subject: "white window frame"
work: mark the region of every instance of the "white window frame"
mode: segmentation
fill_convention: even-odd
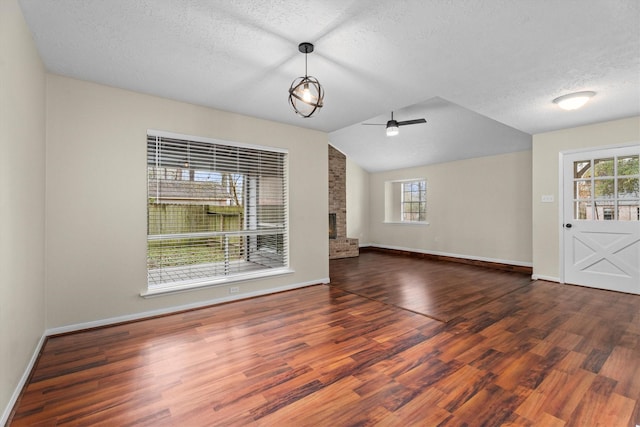
[[[427,218],[427,192],[428,184],[426,178],[420,177],[422,178],[415,178],[386,181],[384,185],[385,201],[384,223],[387,224],[410,225],[429,225]],[[405,183],[409,184],[416,182],[424,182],[425,190],[425,215],[423,221],[417,221],[403,220],[403,208],[404,202],[403,197],[403,187]]]
[[[422,179],[417,179],[419,180],[405,181],[401,183],[401,221],[407,223],[424,223],[426,220],[426,180]],[[405,219],[406,214],[414,213],[416,212],[406,212],[405,208],[408,203],[417,203],[414,201],[405,201],[405,195],[407,192],[414,193],[412,189],[409,191],[405,190],[405,186],[417,184],[424,186],[424,200],[420,196],[418,202],[418,217],[423,217],[423,220],[418,219],[418,220]],[[424,203],[424,209],[419,208],[421,203]],[[422,193],[420,189],[418,193]]]
[[[267,152],[284,154],[282,169],[283,186],[284,224],[278,227],[278,236],[283,236],[283,253],[280,257],[284,259],[282,266],[270,267],[266,264],[262,269],[247,271],[230,271],[225,267],[225,274],[217,274],[202,278],[195,278],[163,283],[153,283],[150,279],[151,270],[148,265],[148,279],[147,288],[140,293],[144,297],[179,292],[206,287],[227,285],[232,283],[269,277],[277,275],[294,273],[289,264],[289,223],[288,212],[289,208],[288,191],[288,149],[235,142],[149,129],[147,133],[147,138],[153,137],[195,142],[242,149],[260,150]],[[235,236],[244,236],[247,248],[255,248],[261,236],[267,237],[273,233],[261,226],[265,225],[268,229],[271,224],[257,224],[255,216],[256,210],[255,206],[247,208],[248,203],[244,200],[245,210],[245,225],[242,230],[226,231],[212,231],[189,233],[189,236],[200,237],[214,237],[226,240]],[[185,233],[178,235],[154,235],[148,234],[148,241],[186,237]],[[245,198],[256,200],[255,183],[246,182],[246,191]],[[226,251],[225,246],[225,265],[228,265]],[[149,194],[147,200],[153,196]],[[149,222],[149,212],[147,218]]]

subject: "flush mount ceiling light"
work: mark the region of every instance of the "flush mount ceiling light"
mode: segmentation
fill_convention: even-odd
[[[567,110],[573,110],[577,109],[581,107],[587,103],[591,97],[595,96],[595,92],[591,91],[581,91],[583,92],[578,92],[561,96],[553,100],[553,103],[555,103],[561,108]]]
[[[307,42],[299,43],[298,48],[300,52],[305,54],[305,73],[304,77],[297,77],[292,83],[289,89],[289,102],[296,113],[302,117],[306,118],[310,117],[323,106],[324,90],[317,79],[315,77],[307,75],[307,55],[313,52],[314,48],[313,44]]]

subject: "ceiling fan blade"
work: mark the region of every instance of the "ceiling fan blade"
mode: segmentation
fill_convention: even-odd
[[[386,123],[382,124],[384,123],[362,123],[360,124],[365,125],[382,126],[386,126]]]
[[[404,121],[400,121],[398,122],[398,126],[410,125],[417,124],[426,123],[426,119],[422,118],[420,119],[410,120]]]

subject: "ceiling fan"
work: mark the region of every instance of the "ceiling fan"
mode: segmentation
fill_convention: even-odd
[[[378,125],[376,126],[382,125],[386,126],[386,136],[394,136],[399,134],[399,126],[411,125],[416,124],[426,123],[426,119],[422,118],[418,119],[403,121],[399,121],[395,120],[393,116],[393,112],[391,112],[391,119],[386,124],[376,123],[363,123],[363,125]]]

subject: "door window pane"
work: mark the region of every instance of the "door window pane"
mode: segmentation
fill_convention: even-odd
[[[574,199],[591,199],[591,180],[579,180],[575,182]]]
[[[622,199],[631,198],[636,198],[640,197],[639,190],[639,178],[622,178],[618,180],[618,197]]]
[[[615,194],[614,179],[603,179],[601,180],[595,180],[594,184],[595,188],[595,198],[615,198]]]
[[[626,157],[622,157],[618,158],[618,175],[635,175],[640,174],[639,161],[639,156],[630,156]]]
[[[623,221],[640,221],[640,200],[627,200],[619,202],[618,208],[618,220]]]
[[[594,159],[594,163],[595,175],[597,177],[614,176],[614,158],[609,158],[607,159]]]
[[[615,201],[595,201],[595,220],[615,220]]]
[[[574,178],[586,178],[591,176],[590,171],[590,167],[591,163],[590,160],[581,160],[583,161],[578,161],[574,162]]]
[[[591,204],[588,202],[581,201],[574,203],[574,219],[588,220],[592,218]]]

